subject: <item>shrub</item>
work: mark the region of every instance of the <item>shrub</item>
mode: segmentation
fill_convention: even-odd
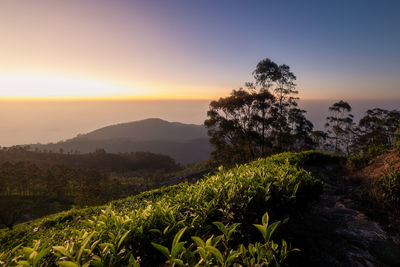
[[[386,145],[380,144],[382,145],[370,145],[367,150],[359,154],[353,155],[348,157],[347,165],[350,169],[355,170],[360,169],[366,167],[371,160],[380,155],[383,154],[389,150],[389,147]]]
[[[384,197],[390,201],[396,203],[396,204],[400,204],[400,170],[398,169],[392,169],[383,175],[382,175],[380,179],[377,179],[374,181],[379,187],[382,191]]]
[[[390,201],[397,204],[400,204],[400,170],[398,169],[390,169],[392,170],[388,171],[378,179],[374,180],[374,183],[378,185],[378,186],[382,191],[384,197]]]

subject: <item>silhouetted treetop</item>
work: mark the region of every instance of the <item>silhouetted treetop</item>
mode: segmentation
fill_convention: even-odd
[[[208,118],[205,122],[210,137],[210,142],[214,145],[215,149],[212,155],[217,162],[228,165],[241,162],[246,162],[258,157],[282,151],[295,150],[300,150],[306,147],[310,148],[313,144],[310,134],[313,127],[312,123],[305,118],[306,111],[297,108],[296,86],[294,82],[296,77],[290,70],[288,65],[279,65],[267,58],[258,63],[253,73],[255,81],[245,83],[245,88],[240,88],[231,92],[230,96],[211,102],[209,110],[207,114]]]

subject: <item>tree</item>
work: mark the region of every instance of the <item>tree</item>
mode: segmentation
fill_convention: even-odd
[[[237,90],[233,90],[230,96],[211,102],[209,110],[207,114],[208,118],[205,122],[211,143],[216,147],[212,154],[217,163],[228,165],[236,163],[246,162],[259,157],[282,151],[297,150],[310,146],[312,140],[310,136],[313,126],[305,117],[305,111],[297,108],[297,98],[293,96],[298,93],[295,89],[294,81],[296,78],[287,65],[278,65],[269,59],[264,59],[258,63],[253,73],[255,81],[246,83],[246,87]]]
[[[296,108],[291,108],[288,113],[288,123],[290,123],[291,135],[288,136],[290,141],[296,140],[296,142],[288,144],[289,149],[298,151],[305,149],[310,149],[314,147],[315,143],[312,138],[311,133],[312,135],[313,125],[310,121],[306,119],[305,115],[306,111]]]
[[[20,198],[16,198],[12,196],[6,197],[0,195],[0,225],[4,225],[10,230],[12,230],[15,224],[23,218],[24,214],[30,210],[34,206],[31,201]]]
[[[359,152],[366,151],[369,147],[374,146],[380,146],[388,148],[393,145],[397,128],[398,122],[400,119],[400,112],[396,110],[389,111],[384,109],[375,108],[367,110],[367,111],[364,117],[360,119],[357,130],[358,135],[355,144],[355,149]]]
[[[211,136],[210,141],[216,148],[212,154],[219,163],[230,165],[236,163],[249,161],[257,156],[265,150],[266,143],[265,135],[261,137],[257,129],[261,129],[261,133],[268,131],[268,118],[266,117],[268,113],[267,107],[271,106],[270,102],[275,100],[267,91],[259,95],[254,92],[242,88],[233,91],[229,97],[221,98],[217,101],[210,102],[210,109],[207,114],[209,118],[205,121],[205,125],[208,129],[208,134]]]
[[[256,84],[260,85],[263,90],[273,91],[272,92],[275,98],[271,112],[275,118],[272,122],[274,131],[271,134],[274,140],[275,146],[279,151],[284,151],[289,149],[291,145],[291,129],[289,126],[289,112],[297,107],[297,103],[298,97],[294,97],[299,92],[295,90],[296,84],[293,82],[296,80],[296,76],[290,71],[290,67],[287,65],[278,65],[269,59],[268,58],[261,61],[257,64],[256,69],[253,73]],[[297,112],[298,118],[302,120],[306,118]]]
[[[311,136],[313,143],[315,148],[321,151],[331,151],[332,149],[332,147],[328,141],[327,143],[327,141],[329,137],[327,133],[326,132],[317,130],[318,131],[312,131]]]
[[[349,103],[342,100],[333,104],[329,109],[331,115],[326,118],[327,121],[325,125],[329,138],[333,141],[334,153],[340,153],[344,151],[348,154],[350,153],[349,149],[354,133],[354,128],[353,115],[350,113],[352,109]]]

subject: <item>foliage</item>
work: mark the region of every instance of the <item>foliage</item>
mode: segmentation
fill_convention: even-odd
[[[351,141],[354,135],[354,128],[353,115],[350,113],[352,109],[350,104],[342,100],[335,103],[331,106],[329,108],[331,115],[326,118],[327,121],[325,125],[329,138],[332,142],[332,144],[335,153],[341,153],[345,152],[348,156],[350,153],[350,147]]]
[[[397,132],[395,138],[395,147],[400,153],[400,119],[399,122]]]
[[[355,154],[348,157],[347,166],[350,170],[355,170],[363,168],[367,166],[371,160],[380,155],[381,155],[389,150],[388,146],[382,145],[370,145],[365,151],[358,154]]]
[[[384,109],[376,108],[367,110],[367,111],[364,117],[360,119],[357,130],[357,137],[354,143],[353,148],[356,152],[362,152],[371,153],[371,148],[390,148],[395,142],[395,135],[398,123],[400,119],[400,111],[395,110],[389,111]]]
[[[50,248],[48,247],[47,246],[45,242],[41,242],[40,240],[35,240],[32,247],[22,247],[20,251],[23,253],[19,256],[14,259],[18,265],[19,266],[33,266],[31,267],[41,266],[40,264],[42,261],[43,257],[44,257],[50,252]],[[20,247],[18,246],[15,248],[17,249]]]
[[[11,265],[23,256],[21,249],[11,250],[21,244],[25,247],[29,246],[33,240],[49,240],[45,243],[51,248],[50,253],[42,259],[45,265],[57,262],[61,265],[71,266],[91,264],[95,266],[136,266],[139,262],[145,266],[155,266],[164,262],[162,254],[157,253],[151,242],[170,248],[164,254],[169,256],[169,263],[176,262],[172,259],[186,253],[186,248],[193,250],[196,258],[200,260],[201,246],[196,245],[190,246],[188,236],[212,236],[208,244],[216,245],[222,256],[223,261],[227,261],[230,257],[236,258],[237,254],[231,252],[239,249],[241,261],[250,260],[255,257],[262,262],[275,261],[271,255],[275,255],[276,261],[280,261],[274,253],[282,255],[289,251],[285,242],[267,243],[272,241],[254,242],[257,238],[252,235],[249,226],[256,224],[260,208],[267,209],[270,215],[275,218],[286,217],[298,205],[315,198],[321,193],[321,183],[307,172],[300,168],[300,161],[307,162],[307,154],[286,153],[265,159],[261,159],[229,170],[220,170],[215,174],[193,184],[185,183],[143,193],[133,197],[113,202],[107,207],[93,208],[68,212],[26,225],[17,226],[14,230],[0,234],[1,251],[5,252],[1,260]],[[221,259],[216,250],[212,249],[206,253],[206,257],[213,257],[213,262],[220,264]],[[228,225],[220,238],[215,235],[215,225],[221,231],[221,224],[212,223],[219,220],[223,225]],[[242,222],[240,235],[231,238],[238,226],[230,227],[238,220]],[[316,158],[317,152],[307,153]],[[260,223],[266,227],[271,225]]]
[[[400,169],[392,168],[390,170],[385,172],[379,179],[375,179],[373,183],[377,184],[382,191],[384,197],[390,201],[396,204],[400,204]]]
[[[320,151],[332,151],[332,147],[330,143],[328,141],[329,137],[328,133],[325,132],[320,130],[316,130],[311,132],[311,137],[312,141],[314,144],[314,149],[318,149]]]
[[[44,168],[49,168],[55,165],[63,165],[70,168],[81,169],[92,169],[100,171],[108,171],[116,173],[141,173],[157,170],[166,172],[179,170],[182,168],[170,157],[165,155],[146,152],[119,153],[119,154],[108,153],[103,149],[99,149],[92,153],[81,154],[65,153],[62,151],[57,152],[43,151],[38,150],[32,151],[29,146],[17,146],[13,147],[0,149],[0,163],[11,162],[11,163],[24,162],[30,162],[39,167]]]
[[[351,158],[353,165],[359,165],[386,151],[396,145],[396,132],[400,118],[400,111],[396,110],[387,110],[379,108],[375,108],[367,110],[364,116],[360,120],[357,126],[353,120],[353,115],[350,114],[351,110],[350,104],[342,100],[329,107],[331,115],[326,118],[327,122],[325,126],[328,132],[320,131],[312,131],[311,136],[316,148],[322,151],[341,153],[345,153],[348,155],[358,156]]]
[[[246,83],[246,89],[233,90],[230,96],[211,102],[210,109],[207,114],[208,118],[205,122],[211,143],[215,148],[212,154],[216,161],[227,166],[232,166],[237,163],[248,162],[257,158],[279,152],[292,150],[297,151],[313,146],[310,134],[313,127],[312,123],[305,118],[306,111],[297,108],[297,92],[294,82],[296,78],[287,65],[278,65],[269,59],[264,59],[258,63],[255,71],[253,72],[255,83]]]
[[[64,209],[69,209],[72,205],[81,206],[97,205],[103,204],[113,198],[113,190],[115,182],[111,178],[109,174],[93,170],[72,169],[65,166],[54,166],[50,168],[40,168],[33,164],[26,162],[22,162],[14,163],[7,162],[0,165],[0,223],[12,229],[14,223],[38,216],[43,216],[51,212],[58,212]]]
[[[15,223],[30,220],[50,214],[69,209],[73,206],[82,207],[103,204],[110,200],[124,197],[155,188],[188,180],[194,181],[210,171],[210,167],[205,163],[177,172],[168,172],[155,169],[141,177],[121,176],[107,172],[90,169],[76,169],[61,165],[54,165],[50,167],[41,167],[29,162],[6,162],[0,165],[0,227],[5,226],[12,228]]]
[[[236,249],[232,249],[228,244],[233,240],[233,235],[241,224],[235,223],[231,225],[225,225],[220,222],[212,223],[219,229],[222,234],[214,237],[214,234],[205,240],[197,236],[191,236],[192,242],[181,242],[180,240],[187,228],[182,228],[175,236],[172,242],[171,249],[159,244],[153,243],[151,244],[168,259],[166,262],[169,266],[229,266],[236,264],[243,266],[280,266],[288,256],[290,252],[299,251],[298,249],[288,249],[286,241],[282,240],[281,247],[272,240],[272,235],[280,223],[280,220],[269,225],[268,217],[269,218],[267,211],[262,218],[262,224],[253,224],[261,234],[263,238],[263,242],[250,243],[246,246],[240,243]]]

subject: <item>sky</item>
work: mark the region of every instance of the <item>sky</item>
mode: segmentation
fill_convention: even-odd
[[[330,104],[342,99],[354,106],[354,113],[357,119],[369,108],[377,107],[389,109],[400,108],[400,0],[338,0],[332,1],[308,0],[276,1],[201,0],[148,0],[144,1],[128,0],[67,0],[61,1],[43,0],[27,1],[1,0],[0,6],[0,146],[21,144],[54,142],[74,137],[79,133],[85,133],[107,125],[155,117],[171,121],[200,124],[204,122],[210,100],[226,96],[252,79],[252,73],[257,63],[264,58],[269,58],[279,64],[287,64],[296,75],[301,107],[308,110],[308,117],[319,130],[322,126]]]
[[[69,99],[79,98],[96,100],[139,99],[212,99],[229,94],[232,89],[236,89],[252,79],[251,74],[259,60],[267,57],[279,64],[288,64],[296,75],[301,99],[400,99],[400,1],[379,0],[325,1],[223,1],[166,0],[128,1],[75,0],[63,1],[24,1],[2,0],[0,4],[0,100]]]

